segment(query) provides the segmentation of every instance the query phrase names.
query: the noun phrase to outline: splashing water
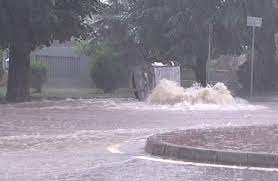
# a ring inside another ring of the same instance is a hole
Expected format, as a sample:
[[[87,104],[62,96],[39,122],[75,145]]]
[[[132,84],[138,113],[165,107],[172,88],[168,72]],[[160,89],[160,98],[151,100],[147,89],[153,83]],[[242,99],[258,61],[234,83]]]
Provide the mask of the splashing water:
[[[198,85],[194,85],[193,87],[187,89],[180,87],[174,82],[163,79],[148,97],[147,102],[154,105],[173,105],[182,103],[191,105],[202,104],[230,105],[237,103],[231,93],[223,83],[218,83],[213,86],[209,86],[205,88]]]

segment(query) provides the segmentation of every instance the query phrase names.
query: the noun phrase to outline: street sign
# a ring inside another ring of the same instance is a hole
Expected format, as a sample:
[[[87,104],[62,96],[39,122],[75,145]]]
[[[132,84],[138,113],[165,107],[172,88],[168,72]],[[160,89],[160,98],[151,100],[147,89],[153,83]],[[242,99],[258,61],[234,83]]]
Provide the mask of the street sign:
[[[262,25],[262,18],[258,17],[252,17],[248,16],[247,19],[247,26],[257,27],[261,27]]]

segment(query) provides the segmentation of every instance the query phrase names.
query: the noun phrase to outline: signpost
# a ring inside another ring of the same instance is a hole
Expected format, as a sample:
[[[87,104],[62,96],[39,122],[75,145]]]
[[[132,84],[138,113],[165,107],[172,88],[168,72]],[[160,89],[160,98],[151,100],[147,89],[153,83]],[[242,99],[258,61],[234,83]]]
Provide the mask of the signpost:
[[[262,18],[258,17],[252,17],[248,16],[247,19],[247,26],[253,27],[253,32],[252,47],[252,51],[251,68],[251,76],[250,93],[250,97],[254,96],[253,95],[253,89],[254,85],[253,87],[254,81],[254,60],[255,38],[255,28],[257,27],[261,27],[262,25]]]
[[[208,56],[208,63],[210,63],[211,59],[211,42],[212,38],[211,37],[213,36],[211,36],[213,32],[213,24],[211,23],[209,23],[209,40],[207,41],[209,41]],[[210,73],[209,75],[210,70],[208,70],[208,81],[210,81]]]

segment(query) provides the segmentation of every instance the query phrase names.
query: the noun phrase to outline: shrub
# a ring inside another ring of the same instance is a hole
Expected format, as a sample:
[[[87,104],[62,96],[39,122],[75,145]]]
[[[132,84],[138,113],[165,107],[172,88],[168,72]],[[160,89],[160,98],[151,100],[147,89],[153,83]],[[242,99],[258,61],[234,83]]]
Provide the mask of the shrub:
[[[32,80],[32,88],[36,89],[36,92],[41,93],[43,85],[46,82],[47,78],[47,70],[48,68],[46,64],[41,62],[35,61],[31,63]]]
[[[274,86],[277,90],[278,86],[278,72],[276,71],[274,73],[274,80],[273,84],[274,82]],[[277,70],[278,70],[278,54],[276,54],[274,64],[274,70]]]
[[[4,76],[5,70],[4,72],[3,65],[3,60],[4,62],[3,57],[3,50],[0,49],[0,81],[2,81]]]
[[[4,57],[3,55],[4,51],[0,49],[0,61],[1,59],[0,64],[0,87],[5,87],[7,84],[8,77],[8,73],[7,70],[4,69],[4,61],[5,63]]]
[[[99,49],[96,53],[91,69],[91,77],[92,79],[95,83],[97,87],[98,88],[102,89],[105,93],[110,93],[116,89],[120,87],[126,82],[127,82],[127,69],[124,65],[121,59],[121,56],[114,49],[109,47],[104,47],[106,48]]]

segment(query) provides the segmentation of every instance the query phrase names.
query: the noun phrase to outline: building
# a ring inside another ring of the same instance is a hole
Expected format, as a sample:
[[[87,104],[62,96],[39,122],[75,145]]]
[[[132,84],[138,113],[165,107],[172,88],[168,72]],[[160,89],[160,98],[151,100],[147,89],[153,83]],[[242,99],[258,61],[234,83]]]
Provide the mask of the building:
[[[92,86],[92,82],[90,76],[90,61],[89,57],[84,56],[79,53],[76,48],[72,42],[67,42],[63,44],[59,44],[58,42],[54,42],[52,46],[39,48],[32,52],[30,56],[31,61],[39,61],[45,63],[48,67],[47,80],[46,87],[65,88],[69,88],[82,87],[86,88]],[[8,58],[8,51],[4,52],[3,59],[5,63]],[[7,64],[6,66],[4,62],[4,67],[7,68]]]

